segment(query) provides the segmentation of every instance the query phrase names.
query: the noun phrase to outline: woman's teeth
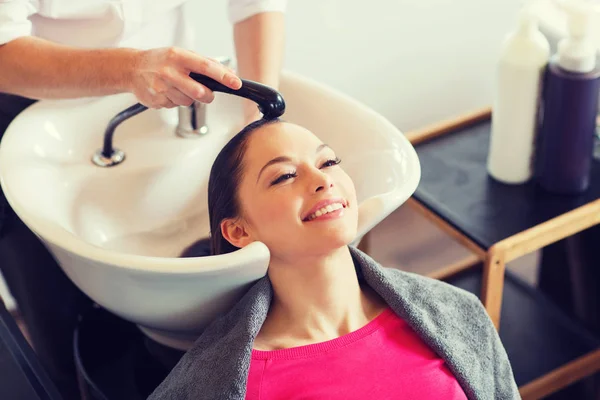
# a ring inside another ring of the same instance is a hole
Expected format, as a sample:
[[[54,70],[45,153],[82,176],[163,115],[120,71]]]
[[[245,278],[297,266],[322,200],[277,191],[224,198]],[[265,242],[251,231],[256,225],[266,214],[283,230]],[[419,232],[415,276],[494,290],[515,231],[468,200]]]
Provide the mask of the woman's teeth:
[[[320,209],[305,219],[309,221],[311,220],[340,209],[345,207],[340,203],[334,203]]]

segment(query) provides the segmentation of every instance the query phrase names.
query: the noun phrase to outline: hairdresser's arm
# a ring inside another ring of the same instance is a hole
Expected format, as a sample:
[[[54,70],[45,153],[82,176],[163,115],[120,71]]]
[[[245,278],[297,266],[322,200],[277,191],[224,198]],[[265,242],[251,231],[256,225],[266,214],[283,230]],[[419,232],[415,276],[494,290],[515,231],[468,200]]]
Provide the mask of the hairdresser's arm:
[[[239,22],[234,25],[234,36],[239,75],[243,78],[262,83],[278,89],[284,49],[284,14],[280,12],[262,12]],[[246,122],[250,122],[259,116],[255,103],[246,102],[245,107]]]
[[[0,46],[0,92],[12,93],[35,99],[68,98],[101,96],[127,92],[134,93],[141,103],[152,108],[167,107],[190,104],[193,99],[206,102],[211,101],[214,94],[188,76],[191,71],[207,75],[236,90],[241,84],[240,79],[228,69],[216,62],[186,50],[174,48],[153,49],[144,51],[124,48],[104,49],[83,49],[58,44],[31,36],[23,36],[10,41]]]

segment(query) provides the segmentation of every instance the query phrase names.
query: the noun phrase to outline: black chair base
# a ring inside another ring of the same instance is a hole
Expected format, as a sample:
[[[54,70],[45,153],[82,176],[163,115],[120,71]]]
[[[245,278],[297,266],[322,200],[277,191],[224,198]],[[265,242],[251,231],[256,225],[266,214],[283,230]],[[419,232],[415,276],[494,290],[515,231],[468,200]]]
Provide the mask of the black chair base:
[[[87,314],[82,316],[76,329],[74,339],[76,368],[83,400],[145,400],[168,374],[183,353],[177,350],[167,348],[147,338],[134,324],[119,318],[103,309],[97,307]]]

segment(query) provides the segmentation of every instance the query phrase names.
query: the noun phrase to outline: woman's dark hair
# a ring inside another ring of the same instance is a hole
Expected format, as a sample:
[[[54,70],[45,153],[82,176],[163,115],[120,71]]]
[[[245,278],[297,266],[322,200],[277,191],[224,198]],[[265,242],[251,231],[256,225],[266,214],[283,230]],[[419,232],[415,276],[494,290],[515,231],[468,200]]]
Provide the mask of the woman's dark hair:
[[[243,167],[242,163],[247,147],[248,140],[253,132],[266,125],[281,121],[278,119],[261,119],[248,125],[233,137],[223,148],[217,156],[211,168],[208,186],[208,207],[210,226],[211,255],[218,255],[232,252],[239,249],[225,239],[222,234],[220,224],[225,219],[238,217],[240,213],[238,190],[239,184],[242,177]]]

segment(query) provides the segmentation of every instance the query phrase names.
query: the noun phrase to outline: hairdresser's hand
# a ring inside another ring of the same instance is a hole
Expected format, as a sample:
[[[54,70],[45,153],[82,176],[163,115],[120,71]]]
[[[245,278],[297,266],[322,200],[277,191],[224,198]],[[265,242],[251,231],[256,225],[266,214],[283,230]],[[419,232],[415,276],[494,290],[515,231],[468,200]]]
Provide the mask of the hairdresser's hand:
[[[241,88],[241,80],[232,70],[215,60],[201,56],[191,51],[180,48],[171,47],[141,51],[138,55],[134,72],[131,91],[135,94],[140,103],[150,108],[171,108],[177,106],[190,106],[194,100],[206,103],[211,103],[215,96],[212,91],[189,77],[189,73],[193,72],[205,75],[235,90]]]

